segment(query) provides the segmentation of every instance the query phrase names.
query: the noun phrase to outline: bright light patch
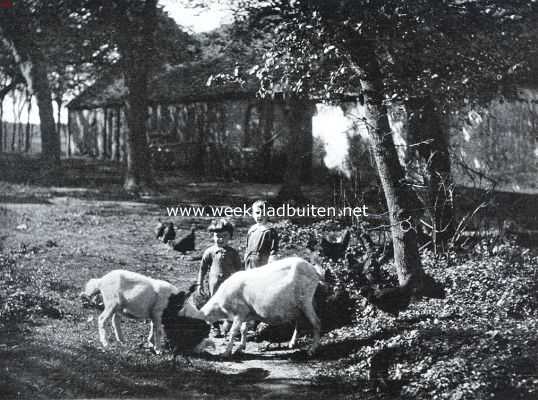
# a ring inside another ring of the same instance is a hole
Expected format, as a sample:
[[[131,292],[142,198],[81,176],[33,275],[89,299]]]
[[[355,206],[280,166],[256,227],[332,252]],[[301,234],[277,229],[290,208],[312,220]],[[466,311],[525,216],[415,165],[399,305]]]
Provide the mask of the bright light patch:
[[[232,21],[232,15],[230,10],[221,4],[215,4],[208,8],[189,8],[182,6],[186,3],[175,0],[160,0],[159,3],[169,15],[172,18],[180,25],[190,29],[195,32],[206,32],[217,28],[224,23],[228,23]]]
[[[322,139],[325,146],[325,150],[327,154],[324,160],[328,168],[338,168],[343,169],[345,159],[348,153],[349,143],[345,132],[352,126],[352,121],[345,117],[341,107],[329,106],[318,103],[316,115],[313,118],[313,135]]]

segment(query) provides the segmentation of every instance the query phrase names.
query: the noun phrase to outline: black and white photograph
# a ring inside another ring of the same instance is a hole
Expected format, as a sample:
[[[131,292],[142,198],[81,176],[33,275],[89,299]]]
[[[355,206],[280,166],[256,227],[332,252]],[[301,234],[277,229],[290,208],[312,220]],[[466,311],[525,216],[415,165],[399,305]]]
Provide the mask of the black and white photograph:
[[[538,0],[0,0],[0,400],[93,399],[189,399],[538,400]]]

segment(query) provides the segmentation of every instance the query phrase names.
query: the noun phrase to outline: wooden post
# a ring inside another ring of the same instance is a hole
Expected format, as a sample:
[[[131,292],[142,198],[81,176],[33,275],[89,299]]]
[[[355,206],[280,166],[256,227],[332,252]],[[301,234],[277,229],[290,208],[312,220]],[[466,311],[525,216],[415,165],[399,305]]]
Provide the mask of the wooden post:
[[[102,139],[102,148],[101,157],[104,161],[105,160],[109,157],[108,152],[108,144],[107,146],[108,139],[107,130],[108,126],[107,125],[107,121],[108,111],[106,107],[104,107],[103,110],[103,118]]]
[[[120,133],[121,125],[121,108],[118,106],[116,110],[116,117],[115,138],[115,153],[114,158],[117,162],[121,160],[121,142],[120,138],[121,132]]]
[[[72,110],[68,109],[68,113],[67,132],[67,157],[71,157],[71,111]]]

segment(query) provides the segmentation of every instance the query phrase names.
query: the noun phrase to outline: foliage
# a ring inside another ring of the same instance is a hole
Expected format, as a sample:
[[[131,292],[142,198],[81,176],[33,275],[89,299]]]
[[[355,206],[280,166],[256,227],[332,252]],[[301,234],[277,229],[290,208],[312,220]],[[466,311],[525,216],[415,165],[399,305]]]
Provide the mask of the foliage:
[[[153,229],[165,206],[118,196],[119,183],[110,186],[108,191],[92,188],[87,191],[5,184],[1,188],[13,202],[25,203],[24,207],[8,204],[0,208],[2,253],[0,264],[0,305],[18,290],[48,298],[63,315],[62,319],[46,318],[32,305],[30,315],[18,315],[15,320],[25,322],[16,327],[1,326],[0,360],[1,394],[4,398],[176,397],[237,397],[239,390],[242,396],[274,397],[274,381],[267,380],[267,373],[285,377],[279,396],[289,398],[329,398],[342,397],[372,399],[535,399],[538,388],[536,354],[537,350],[538,308],[536,289],[537,253],[508,242],[481,241],[464,254],[453,252],[439,257],[428,251],[422,254],[425,272],[447,285],[448,294],[445,300],[416,301],[396,319],[374,309],[356,295],[356,323],[323,334],[320,353],[309,361],[299,360],[301,353],[282,350],[260,354],[253,343],[249,341],[246,356],[232,363],[216,358],[189,356],[189,362],[178,356],[178,368],[172,368],[169,356],[155,356],[146,349],[147,328],[137,321],[124,320],[127,345],[102,351],[96,333],[96,310],[84,309],[77,295],[87,280],[116,268],[125,268],[170,281],[182,289],[188,288],[198,269],[200,253],[212,242],[208,232],[200,231],[198,250],[191,256],[182,258],[154,239]],[[309,257],[306,247],[310,240],[333,234],[339,237],[346,226],[339,221],[304,221],[299,223],[281,222],[274,224],[281,236],[282,255],[297,254]],[[226,203],[252,187],[233,185],[217,192],[214,185],[194,185],[183,178],[166,182],[170,197],[195,202],[209,192]],[[238,219],[232,245],[240,250],[252,219]],[[193,222],[204,226],[209,222],[204,218],[178,218],[173,221],[185,231]],[[349,252],[360,261],[363,252],[356,244],[354,235]],[[395,278],[392,266],[382,266],[387,280]],[[346,266],[343,262],[323,264],[337,271]],[[95,172],[89,173],[87,164],[82,181],[88,182]],[[27,227],[14,228],[23,222]]]
[[[383,79],[386,101],[406,100],[410,97],[431,97],[444,104],[457,104],[466,98],[487,97],[496,92],[499,85],[530,79],[533,75],[533,61],[536,57],[536,3],[524,1],[448,1],[444,2],[375,0],[353,1],[323,1],[319,0],[299,1],[276,0],[259,2],[239,1],[240,7],[248,9],[248,23],[261,25],[277,37],[272,51],[266,53],[264,64],[254,71],[268,89],[277,85],[282,89],[300,93],[312,91],[322,97],[333,98],[351,93],[360,94],[360,79],[365,79],[364,75],[371,57],[375,57],[379,67],[378,73]]]
[[[99,2],[67,2],[60,0],[45,2],[37,2],[26,0],[17,2],[17,6],[10,9],[3,21],[4,29],[13,24],[17,26],[25,25],[34,42],[34,46],[44,53],[48,64],[50,84],[56,101],[61,101],[66,95],[79,93],[96,80],[104,75],[117,73],[118,51],[116,37],[119,28],[106,13],[99,13]],[[166,64],[176,64],[191,60],[198,47],[198,42],[178,27],[174,20],[161,10],[158,14],[158,22],[155,36],[159,39],[156,43],[156,56],[150,59],[154,68],[159,69]],[[0,63],[7,67],[9,63]]]
[[[508,242],[501,244],[483,240],[467,255],[451,253],[438,257],[427,251],[422,256],[425,271],[447,286],[447,300],[416,303],[396,320],[379,313],[370,314],[368,307],[364,308],[356,327],[339,330],[326,344],[329,348],[334,341],[351,341],[360,338],[375,338],[364,343],[356,352],[326,366],[324,382],[360,382],[366,378],[371,383],[361,387],[365,391],[372,391],[372,386],[379,391],[397,391],[402,398],[426,399],[501,398],[534,398],[538,389],[538,381],[528,374],[537,368],[536,361],[528,357],[538,346],[535,336],[538,301],[536,293],[536,270],[538,259],[532,252]]]
[[[34,267],[23,265],[20,261],[26,257],[39,252],[39,247],[27,248],[23,245],[17,253],[0,254],[0,303],[2,307],[0,311],[0,324],[11,322],[19,323],[39,317],[63,318],[63,313],[59,306],[58,299],[54,292],[62,289],[60,284],[61,280],[45,271],[45,267],[41,265]]]

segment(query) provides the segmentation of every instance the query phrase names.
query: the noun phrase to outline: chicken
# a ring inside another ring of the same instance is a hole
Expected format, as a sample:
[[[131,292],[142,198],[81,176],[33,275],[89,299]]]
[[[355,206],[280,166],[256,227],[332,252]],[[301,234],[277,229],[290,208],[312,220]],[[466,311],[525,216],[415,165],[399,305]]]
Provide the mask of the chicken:
[[[427,298],[444,299],[446,296],[446,292],[443,284],[438,282],[434,280],[434,278],[427,274],[423,274],[422,279],[422,285],[421,289],[417,294],[420,296]]]
[[[176,236],[176,235],[173,222],[160,222],[156,228],[155,230],[156,236],[157,239],[162,240],[165,244],[169,242],[174,240]]]
[[[345,234],[335,242],[332,242],[325,238],[321,238],[321,254],[335,262],[344,256],[350,240],[351,232],[348,230],[346,230]]]
[[[179,252],[184,253],[195,250],[195,229],[196,229],[195,225],[192,225],[190,233],[182,238],[175,241],[169,241],[168,243],[170,247],[174,250]]]
[[[397,317],[399,313],[407,308],[411,299],[411,294],[409,290],[403,290],[399,287],[378,288],[371,286],[365,286],[360,289],[361,295],[365,296],[369,302],[381,310]]]

